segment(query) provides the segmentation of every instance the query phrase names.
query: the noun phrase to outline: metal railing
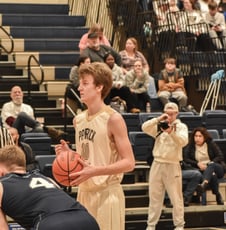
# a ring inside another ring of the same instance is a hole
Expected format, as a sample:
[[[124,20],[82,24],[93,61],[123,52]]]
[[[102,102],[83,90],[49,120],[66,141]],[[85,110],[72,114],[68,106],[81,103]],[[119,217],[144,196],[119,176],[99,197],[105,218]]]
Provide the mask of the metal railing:
[[[13,38],[3,26],[0,26],[0,28],[7,36],[10,40],[11,44],[11,48],[8,50],[2,43],[2,39],[0,43],[0,48],[6,52],[7,54],[11,54],[13,52],[14,48],[14,43]]]
[[[31,96],[31,90],[32,80],[36,82],[39,86],[44,82],[44,70],[38,59],[33,55],[30,55],[28,59],[28,65],[27,63],[28,73],[28,80],[27,82],[28,86],[27,84],[28,92],[28,100],[30,103],[32,99]],[[41,72],[41,80],[39,81],[31,70],[31,64],[32,60],[34,60],[39,68]]]

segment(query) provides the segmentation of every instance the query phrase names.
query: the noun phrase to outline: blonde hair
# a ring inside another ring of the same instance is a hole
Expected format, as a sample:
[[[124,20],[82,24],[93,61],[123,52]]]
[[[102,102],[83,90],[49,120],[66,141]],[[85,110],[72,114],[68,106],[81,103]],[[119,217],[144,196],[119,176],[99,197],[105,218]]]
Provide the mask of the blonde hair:
[[[15,165],[17,166],[24,167],[22,168],[26,169],[26,163],[25,154],[21,148],[15,145],[6,145],[6,146],[0,149],[0,163],[3,163],[9,170],[12,169]]]
[[[134,45],[135,46],[134,51],[135,53],[138,49],[138,44],[137,39],[133,37],[129,37],[127,40],[127,41],[130,40]]]

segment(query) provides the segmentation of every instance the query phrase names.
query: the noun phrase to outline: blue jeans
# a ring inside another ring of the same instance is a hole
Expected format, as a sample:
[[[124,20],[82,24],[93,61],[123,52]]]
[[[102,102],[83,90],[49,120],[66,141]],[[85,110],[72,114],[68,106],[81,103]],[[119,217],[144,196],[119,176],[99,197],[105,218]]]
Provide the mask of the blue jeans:
[[[223,177],[224,175],[224,169],[222,165],[218,163],[214,163],[209,164],[205,171],[203,173],[202,178],[203,176],[203,181],[206,180],[209,182],[209,186],[213,193],[213,194],[217,194],[219,191],[219,184],[218,179]]]
[[[194,193],[196,189],[198,184],[200,183],[202,179],[202,175],[200,171],[195,169],[190,169],[188,170],[182,170],[182,178],[186,183],[185,190],[184,188],[183,194],[185,198],[189,201],[192,199],[193,193]]]

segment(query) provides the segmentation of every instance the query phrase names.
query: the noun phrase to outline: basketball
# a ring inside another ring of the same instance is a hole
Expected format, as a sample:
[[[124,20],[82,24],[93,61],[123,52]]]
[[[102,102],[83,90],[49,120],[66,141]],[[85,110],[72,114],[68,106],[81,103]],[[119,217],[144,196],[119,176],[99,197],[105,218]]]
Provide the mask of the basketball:
[[[74,173],[82,170],[83,166],[79,163],[78,158],[79,160],[80,156],[78,153],[70,151],[66,151],[68,152],[64,152],[56,156],[55,160],[53,161],[52,168],[52,173],[56,181],[60,184],[64,186],[70,186],[70,184],[72,180],[69,176],[71,173]]]

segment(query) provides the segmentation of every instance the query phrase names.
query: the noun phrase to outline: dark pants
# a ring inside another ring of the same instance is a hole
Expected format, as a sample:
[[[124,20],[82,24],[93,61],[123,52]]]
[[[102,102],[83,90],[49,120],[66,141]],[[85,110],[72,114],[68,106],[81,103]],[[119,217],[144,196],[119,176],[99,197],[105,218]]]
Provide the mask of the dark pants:
[[[148,101],[151,105],[151,99],[149,95],[147,95],[149,94],[145,92],[143,93],[132,93],[133,97],[135,98],[136,108],[138,108],[142,111],[145,112],[146,110],[146,105]]]
[[[96,221],[87,211],[83,210],[72,210],[74,211],[70,211],[58,213],[51,215],[40,221],[38,225],[35,229],[36,230],[63,230],[61,229],[70,230],[99,230],[99,227]]]
[[[223,177],[224,175],[224,169],[222,165],[218,163],[214,163],[209,164],[205,171],[203,173],[203,180],[207,180],[209,183],[209,188],[212,190],[213,194],[217,194],[219,191],[219,184],[218,179]]]
[[[110,104],[111,99],[117,96],[118,96],[126,102],[127,110],[128,113],[132,108],[138,108],[134,102],[135,98],[134,97],[130,91],[129,87],[124,86],[119,89],[117,88],[112,88],[108,96],[105,100],[106,104]]]
[[[30,129],[34,129],[36,126],[40,125],[40,123],[34,119],[24,112],[20,112],[17,117],[12,126],[18,130],[19,135],[21,135],[21,134],[26,132],[25,126],[26,128],[26,126],[32,128]]]

